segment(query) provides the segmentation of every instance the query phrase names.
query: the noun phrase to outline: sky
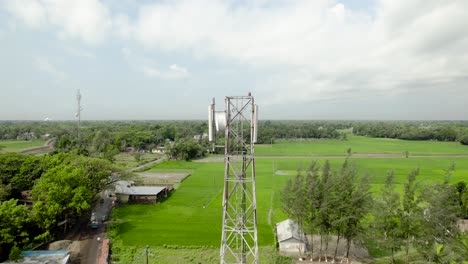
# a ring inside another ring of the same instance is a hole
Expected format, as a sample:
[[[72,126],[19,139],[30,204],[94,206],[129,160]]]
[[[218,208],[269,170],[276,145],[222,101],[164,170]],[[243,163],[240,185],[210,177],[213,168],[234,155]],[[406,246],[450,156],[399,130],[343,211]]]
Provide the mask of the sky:
[[[76,94],[79,88],[82,95],[82,120],[135,120],[206,119],[211,98],[216,98],[217,110],[224,110],[224,96],[246,95],[251,91],[259,108],[260,119],[370,120],[468,120],[468,0],[462,0],[158,0],[1,0],[0,8],[0,120],[74,120],[77,109]]]

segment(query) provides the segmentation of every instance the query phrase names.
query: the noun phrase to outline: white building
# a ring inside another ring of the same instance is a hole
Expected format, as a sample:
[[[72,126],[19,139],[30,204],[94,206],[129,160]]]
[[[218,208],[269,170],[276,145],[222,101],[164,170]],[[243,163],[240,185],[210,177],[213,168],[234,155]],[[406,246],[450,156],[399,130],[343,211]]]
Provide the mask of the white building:
[[[304,252],[306,248],[304,241],[305,235],[301,232],[299,230],[298,224],[289,219],[276,224],[276,228],[277,240],[279,244],[279,249],[280,253],[292,254],[297,255],[295,254],[300,254]]]

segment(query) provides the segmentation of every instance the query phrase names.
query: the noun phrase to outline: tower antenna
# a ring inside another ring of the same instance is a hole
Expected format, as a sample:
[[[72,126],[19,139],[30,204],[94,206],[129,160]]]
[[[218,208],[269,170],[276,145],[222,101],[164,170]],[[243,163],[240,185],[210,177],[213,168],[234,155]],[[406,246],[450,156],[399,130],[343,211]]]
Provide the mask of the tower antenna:
[[[78,136],[79,136],[81,121],[81,111],[84,109],[81,106],[81,97],[80,88],[79,90],[78,88],[76,97],[77,101],[77,110],[76,114],[77,120]]]
[[[258,263],[257,221],[255,171],[254,144],[257,140],[257,121],[258,107],[254,103],[254,99],[249,92],[249,96],[229,96],[225,97],[226,110],[221,112],[214,111],[214,99],[210,108],[212,112],[209,113],[209,131],[213,132],[224,130],[225,134],[225,153],[224,188],[222,205],[223,209],[221,246],[220,251],[220,264],[233,263]],[[210,140],[216,140],[215,135],[209,135]]]

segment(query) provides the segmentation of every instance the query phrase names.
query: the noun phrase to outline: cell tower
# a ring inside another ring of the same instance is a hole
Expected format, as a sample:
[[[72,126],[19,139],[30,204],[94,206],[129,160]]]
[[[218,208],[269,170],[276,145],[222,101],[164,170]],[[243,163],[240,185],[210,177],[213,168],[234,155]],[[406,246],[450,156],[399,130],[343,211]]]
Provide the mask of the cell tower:
[[[77,120],[78,129],[80,128],[81,118],[81,109],[82,111],[81,102],[81,96],[80,89],[78,89],[77,92],[77,97],[76,95],[77,103],[77,110],[76,114]]]
[[[81,96],[80,89],[78,89],[77,92],[77,97],[76,95],[77,103],[77,110],[76,114],[77,120],[77,134],[78,140],[81,144],[81,136],[80,132],[81,120],[81,112],[83,109],[81,106]]]
[[[215,111],[214,98],[212,104],[209,108],[209,141],[215,141],[215,131],[225,131],[225,160],[224,179],[222,233],[220,253],[220,264],[235,263],[258,263],[257,219],[254,150],[254,144],[257,138],[257,125],[258,107],[254,103],[254,99],[249,92],[249,96],[229,96],[225,98],[226,111]]]

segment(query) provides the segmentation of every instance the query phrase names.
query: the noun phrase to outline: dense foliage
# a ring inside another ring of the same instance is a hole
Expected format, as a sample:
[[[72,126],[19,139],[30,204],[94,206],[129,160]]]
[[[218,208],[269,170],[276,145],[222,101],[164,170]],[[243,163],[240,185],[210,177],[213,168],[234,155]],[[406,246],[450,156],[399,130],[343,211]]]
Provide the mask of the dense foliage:
[[[310,234],[318,233],[321,237],[321,242],[319,256],[328,255],[328,248],[329,238],[331,234],[336,234],[338,244],[341,238],[345,238],[347,247],[346,256],[348,258],[351,242],[357,240],[362,234],[364,219],[368,213],[368,209],[372,203],[372,198],[369,191],[369,185],[367,176],[358,177],[356,168],[346,160],[338,172],[331,171],[328,161],[322,166],[320,173],[317,163],[313,162],[306,171],[306,177],[299,171],[294,180],[290,179],[287,183],[282,192],[283,210],[288,216],[299,224],[300,228]],[[304,236],[308,249],[313,252],[314,246]],[[338,251],[334,251],[335,258]]]
[[[65,226],[72,226],[83,214],[87,213],[93,203],[95,195],[111,182],[111,175],[116,171],[108,161],[70,154],[63,153],[50,156],[32,156],[14,153],[0,154],[0,248],[2,253],[0,259],[5,257],[10,250],[16,251],[42,243],[52,238],[59,229],[58,222],[66,222]],[[31,209],[17,201],[27,199],[22,196],[21,191],[31,191],[33,205]]]
[[[353,122],[353,133],[364,136],[386,138],[394,138],[408,140],[426,140],[449,141],[458,141],[464,144],[468,144],[468,122],[464,121],[397,121],[377,121],[375,122]]]
[[[403,250],[405,263],[409,263],[410,249],[415,248],[423,260],[432,263],[457,263],[466,259],[468,246],[457,225],[458,218],[467,214],[468,194],[465,182],[460,182],[455,185],[449,185],[448,180],[455,167],[453,163],[446,172],[446,180],[442,183],[437,182],[420,186],[417,180],[419,169],[412,170],[408,175],[402,193],[395,190],[394,176],[392,170],[388,173],[385,184],[378,196],[372,197],[365,177],[358,178],[355,167],[349,164],[347,159],[339,171],[331,171],[327,160],[320,170],[315,161],[311,164],[304,177],[300,171],[295,178],[288,181],[282,192],[282,199],[283,211],[292,219],[299,224],[300,229],[309,234],[319,234],[325,244],[325,251],[320,244],[320,252],[314,254],[320,256],[327,255],[329,235],[336,235],[338,244],[341,237],[347,239],[348,254],[350,241],[373,241],[382,250],[391,254],[391,263],[396,263],[395,253]],[[304,236],[310,255],[314,255],[313,248]],[[374,209],[370,210],[372,204]]]

